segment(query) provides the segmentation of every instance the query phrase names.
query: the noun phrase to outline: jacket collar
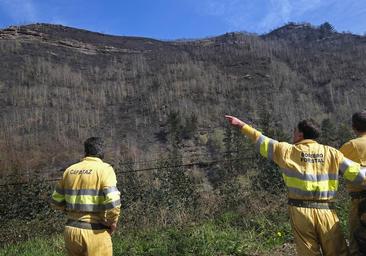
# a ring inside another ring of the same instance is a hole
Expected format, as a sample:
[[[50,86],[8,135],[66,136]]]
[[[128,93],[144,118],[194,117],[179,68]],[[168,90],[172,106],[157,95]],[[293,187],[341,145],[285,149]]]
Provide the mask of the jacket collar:
[[[309,144],[318,143],[314,140],[310,139],[305,139],[300,141],[296,143],[295,144],[295,145],[304,144]]]
[[[96,157],[87,156],[82,159],[85,161],[90,161],[103,162],[100,158]]]

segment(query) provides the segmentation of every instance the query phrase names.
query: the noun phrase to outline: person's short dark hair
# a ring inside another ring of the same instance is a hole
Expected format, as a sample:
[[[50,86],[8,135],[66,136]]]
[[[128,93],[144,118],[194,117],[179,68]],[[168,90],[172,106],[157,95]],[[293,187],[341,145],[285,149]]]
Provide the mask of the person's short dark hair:
[[[90,137],[84,142],[85,156],[91,156],[98,157],[102,159],[104,156],[104,142],[102,138],[98,137]]]
[[[352,115],[352,125],[353,129],[359,132],[366,132],[366,110],[362,110],[364,111],[357,112]]]
[[[314,120],[310,119],[308,120],[303,120],[298,123],[297,127],[299,132],[302,132],[303,134],[304,139],[317,139],[320,135],[320,129],[316,122]]]

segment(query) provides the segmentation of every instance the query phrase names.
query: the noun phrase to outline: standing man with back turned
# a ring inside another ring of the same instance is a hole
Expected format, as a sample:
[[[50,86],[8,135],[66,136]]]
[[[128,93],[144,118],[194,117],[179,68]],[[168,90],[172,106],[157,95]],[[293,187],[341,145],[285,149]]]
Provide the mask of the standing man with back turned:
[[[70,166],[65,171],[62,179],[57,185],[52,195],[52,204],[54,208],[62,210],[67,214],[68,218],[64,232],[65,245],[68,255],[73,256],[81,255],[94,256],[112,256],[113,252],[112,245],[111,236],[116,229],[118,220],[120,213],[120,193],[117,188],[116,176],[112,167],[108,164],[102,161],[104,154],[104,143],[102,139],[98,137],[91,137],[86,140],[84,144],[85,152],[85,158],[80,162]]]
[[[349,192],[352,199],[349,215],[350,245],[351,256],[366,255],[366,188],[349,183],[347,183],[347,189]],[[346,157],[358,163],[362,166],[366,166],[366,110],[354,113],[352,117],[352,127],[357,137],[357,138],[351,140],[343,145],[340,150]]]
[[[349,182],[364,183],[365,177],[365,169],[361,169],[359,164],[345,158],[342,153],[331,147],[319,144],[315,141],[320,135],[319,129],[315,123],[311,120],[300,121],[294,130],[293,139],[294,144],[272,140],[237,118],[232,116],[225,116],[231,125],[238,127],[248,137],[256,143],[256,147],[262,156],[274,161],[282,170],[282,175],[288,190],[288,211],[293,231],[298,255],[309,256],[317,255],[332,256],[338,256],[349,255],[346,243],[340,228],[340,223],[334,208],[334,199],[338,186],[338,176],[340,172]]]

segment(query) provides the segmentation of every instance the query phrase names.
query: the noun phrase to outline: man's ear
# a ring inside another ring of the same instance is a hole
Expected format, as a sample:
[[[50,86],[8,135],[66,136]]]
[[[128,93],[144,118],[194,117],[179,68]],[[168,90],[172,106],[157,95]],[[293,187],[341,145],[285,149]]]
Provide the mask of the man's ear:
[[[355,135],[356,134],[358,137],[360,133],[360,132],[352,126],[352,129]]]
[[[301,139],[304,139],[304,135],[303,132],[299,132],[299,135]]]

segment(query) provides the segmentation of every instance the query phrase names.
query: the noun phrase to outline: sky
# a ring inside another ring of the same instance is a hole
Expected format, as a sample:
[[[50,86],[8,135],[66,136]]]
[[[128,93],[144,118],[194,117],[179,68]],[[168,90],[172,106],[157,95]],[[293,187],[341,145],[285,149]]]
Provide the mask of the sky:
[[[115,35],[148,37],[158,39],[188,39],[201,38],[223,34],[227,32],[247,32],[259,34],[264,34],[289,22],[307,22],[317,26],[325,22],[331,23],[338,32],[349,32],[363,35],[366,31],[366,1],[362,0],[103,0],[0,0],[0,28],[5,28],[11,25],[21,25],[33,23],[50,23],[85,29],[92,31]]]

